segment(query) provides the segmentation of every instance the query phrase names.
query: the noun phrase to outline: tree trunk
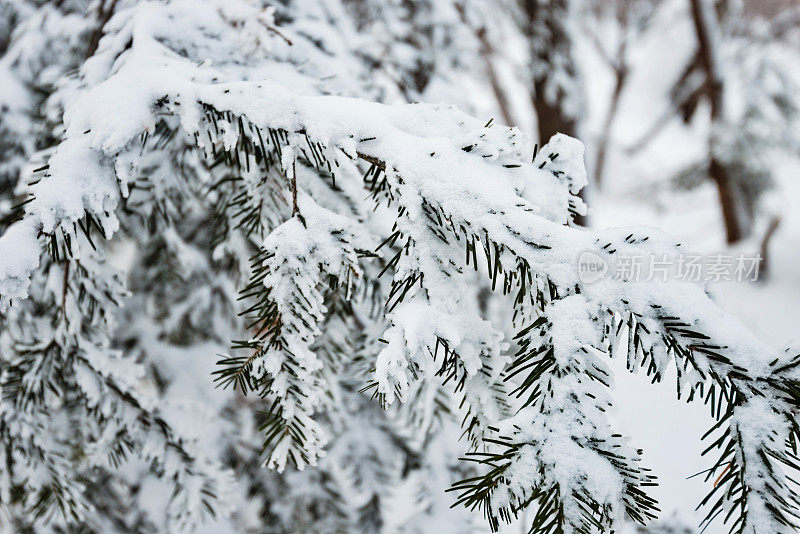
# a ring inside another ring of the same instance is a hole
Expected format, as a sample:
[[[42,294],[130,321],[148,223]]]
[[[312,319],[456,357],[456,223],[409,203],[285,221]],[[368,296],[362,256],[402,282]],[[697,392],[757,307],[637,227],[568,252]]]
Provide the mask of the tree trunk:
[[[570,96],[567,91],[580,91],[576,67],[571,54],[571,41],[563,25],[567,12],[567,0],[551,0],[547,3],[540,0],[523,0],[522,9],[527,16],[525,32],[530,42],[532,53],[531,61],[540,65],[531,65],[533,91],[532,102],[537,118],[539,143],[544,144],[557,132],[577,137],[577,118],[568,111],[565,105]],[[559,86],[555,91],[549,85],[554,83],[549,74],[556,68],[563,69],[566,78],[571,79],[575,87]],[[575,219],[576,224],[584,226],[588,225],[588,217],[580,216]],[[585,199],[586,189],[580,192],[580,197]]]
[[[627,78],[627,71],[624,66],[618,66],[615,70],[615,84],[608,110],[598,142],[597,153],[595,161],[595,178],[594,182],[598,190],[601,188],[604,168],[613,124],[617,111],[623,88]],[[619,57],[619,61],[624,61],[624,57]]]
[[[725,168],[714,155],[712,150],[709,166],[709,176],[716,182],[726,233],[726,240],[728,244],[736,243],[744,237],[744,233],[740,220],[740,216],[737,209],[737,202],[735,193],[727,172]]]
[[[690,0],[694,25],[700,51],[700,59],[706,74],[708,95],[710,100],[712,133],[709,145],[709,177],[716,182],[726,233],[726,239],[729,244],[737,242],[745,236],[746,232],[740,217],[736,195],[729,171],[717,155],[715,148],[715,129],[724,121],[724,84],[720,70],[721,68],[717,46],[718,34],[713,6],[705,0]]]
[[[774,216],[771,220],[765,233],[760,245],[760,254],[761,260],[759,272],[759,280],[765,280],[769,275],[770,264],[769,259],[770,258],[769,247],[771,240],[779,226],[781,221],[780,217]]]
[[[575,136],[577,123],[576,118],[564,109],[564,101],[570,96],[566,93],[570,88],[560,85],[555,91],[550,86],[553,82],[550,76],[556,68],[564,69],[565,78],[572,78],[576,84],[577,70],[571,55],[571,43],[568,35],[563,26],[564,19],[567,14],[566,0],[553,0],[546,2],[539,0],[524,0],[522,4],[524,11],[527,16],[525,32],[530,42],[532,53],[531,60],[540,65],[531,65],[533,91],[532,103],[537,115],[539,140],[543,145],[553,134],[560,133]]]
[[[487,35],[487,31],[485,25],[474,29],[475,34],[480,44],[480,53],[483,59],[489,81],[505,125],[510,126],[517,126],[511,111],[511,107],[506,94],[500,82],[499,76],[494,65],[495,57],[495,52]],[[461,20],[466,26],[471,27],[471,23],[467,15],[466,10],[462,4],[456,4],[456,8],[459,14]]]

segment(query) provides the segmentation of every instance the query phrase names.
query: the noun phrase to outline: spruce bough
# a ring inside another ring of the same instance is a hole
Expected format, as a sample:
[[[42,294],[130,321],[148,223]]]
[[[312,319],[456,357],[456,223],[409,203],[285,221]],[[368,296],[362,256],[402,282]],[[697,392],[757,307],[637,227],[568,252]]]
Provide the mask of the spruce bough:
[[[218,385],[260,400],[263,462],[274,469],[313,469],[325,455],[333,434],[362,408],[341,412],[341,402],[393,408],[403,402],[405,421],[380,422],[382,435],[393,436],[393,424],[430,432],[433,420],[452,412],[462,419],[465,477],[451,487],[456,504],[483,511],[493,531],[532,505],[531,532],[609,532],[628,520],[646,523],[658,515],[657,503],[647,494],[655,479],[626,438],[615,431],[606,417],[613,381],[607,358],[625,357],[629,371],[643,370],[657,382],[671,364],[677,369],[677,394],[708,403],[713,420],[706,452],[716,455],[708,472],[707,523],[721,516],[735,533],[789,532],[797,525],[798,498],[785,471],[797,468],[800,355],[765,348],[710,301],[701,286],[676,282],[652,283],[606,279],[585,285],[578,277],[576,258],[587,250],[613,264],[618,256],[678,253],[680,247],[665,235],[643,229],[591,231],[571,223],[585,208],[577,193],[587,184],[581,143],[560,134],[536,151],[518,130],[475,119],[451,107],[418,104],[391,106],[355,98],[301,95],[274,81],[241,81],[234,63],[214,67],[186,55],[215,43],[218,38],[190,20],[181,30],[147,21],[186,16],[186,1],[124,11],[85,67],[76,98],[67,109],[65,134],[30,188],[30,196],[0,240],[0,292],[14,364],[3,368],[3,391],[9,401],[0,431],[9,450],[28,451],[26,433],[4,421],[32,418],[31,405],[93,418],[103,439],[87,434],[85,450],[112,451],[119,461],[133,451],[175,484],[175,515],[180,521],[194,506],[212,511],[230,473],[211,458],[194,457],[168,421],[154,414],[135,380],[143,375],[133,351],[148,332],[114,328],[113,309],[130,295],[106,257],[106,240],[142,232],[162,241],[173,257],[161,258],[154,240],[144,249],[166,264],[162,273],[134,272],[131,290],[144,299],[176,271],[185,279],[214,276],[221,295],[211,317],[193,317],[190,285],[178,324],[201,325],[242,316],[241,335],[212,372]],[[44,514],[50,502],[79,519],[81,477],[61,454],[48,455],[48,443],[34,445],[54,480],[31,506]],[[502,323],[482,309],[474,287],[485,282],[506,311]],[[236,30],[239,13],[208,9],[208,21]],[[47,319],[51,343],[34,343],[33,315]],[[62,406],[45,401],[48,392],[79,391]],[[179,328],[160,337],[182,344]],[[259,30],[263,39],[280,39],[266,26]],[[230,295],[230,280],[238,281],[238,303]]]

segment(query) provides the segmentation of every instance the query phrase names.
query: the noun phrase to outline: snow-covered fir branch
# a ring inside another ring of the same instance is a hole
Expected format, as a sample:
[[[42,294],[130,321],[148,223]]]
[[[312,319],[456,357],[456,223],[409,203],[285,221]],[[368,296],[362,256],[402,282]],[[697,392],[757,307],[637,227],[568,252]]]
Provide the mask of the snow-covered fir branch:
[[[648,228],[589,230],[572,224],[586,209],[578,195],[587,182],[581,142],[560,134],[538,149],[519,130],[472,117],[449,105],[375,103],[347,84],[362,83],[357,65],[332,73],[324,57],[331,51],[307,36],[312,27],[337,16],[326,2],[303,1],[272,9],[244,0],[171,1],[121,2],[102,24],[102,40],[74,77],[65,77],[49,102],[65,106],[64,121],[42,165],[20,189],[21,201],[0,238],[0,304],[2,308],[2,458],[11,468],[0,479],[0,507],[43,515],[60,508],[65,523],[98,525],[108,503],[87,499],[88,486],[105,487],[98,468],[108,455],[115,465],[131,455],[140,463],[132,488],[149,473],[170,485],[169,528],[191,527],[206,515],[229,512],[235,500],[262,493],[274,503],[254,513],[287,524],[338,531],[378,528],[380,501],[391,480],[414,481],[433,462],[424,447],[437,441],[443,414],[461,417],[467,460],[445,468],[464,478],[451,487],[459,504],[482,509],[493,530],[533,505],[531,532],[608,532],[630,520],[646,524],[658,514],[657,502],[647,493],[655,479],[605,415],[612,402],[609,357],[625,358],[629,369],[661,379],[669,365],[677,368],[677,393],[711,405],[710,451],[719,455],[708,473],[707,522],[723,514],[737,533],[790,532],[798,522],[798,497],[786,473],[797,465],[800,354],[765,347],[709,299],[702,286],[675,281],[643,282],[606,278],[588,284],[579,277],[576,258],[587,253],[613,266],[621,256],[675,255],[682,249],[670,237]],[[196,391],[185,403],[172,396],[182,381],[182,349],[199,346],[222,355],[212,375],[237,395],[211,399]],[[243,436],[204,452],[197,431],[175,414],[225,419],[225,432]],[[508,324],[495,323],[483,312],[475,287],[486,283],[507,309]],[[113,242],[134,243],[138,258],[130,262],[127,288],[110,259]],[[133,505],[118,530],[148,527]],[[441,495],[419,494],[420,509],[433,515]],[[248,487],[237,495],[230,488],[234,472],[247,472]],[[253,463],[288,472],[277,483]],[[308,494],[280,494],[294,479]],[[344,502],[344,492],[355,496],[356,512]],[[344,78],[340,85],[324,83],[328,76]]]

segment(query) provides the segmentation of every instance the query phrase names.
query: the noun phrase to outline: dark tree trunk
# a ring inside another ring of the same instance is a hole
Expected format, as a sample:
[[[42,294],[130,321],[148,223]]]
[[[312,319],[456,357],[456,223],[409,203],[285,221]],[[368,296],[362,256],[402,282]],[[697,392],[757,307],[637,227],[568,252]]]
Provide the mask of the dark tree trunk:
[[[518,126],[511,111],[511,107],[504,89],[501,84],[499,77],[494,65],[495,59],[495,52],[487,36],[487,31],[485,25],[474,29],[475,34],[480,44],[480,53],[483,59],[489,81],[505,125],[510,126]],[[458,10],[461,21],[468,26],[472,26],[470,22],[463,4],[456,4],[456,9]]]
[[[700,61],[706,74],[708,96],[710,101],[712,130],[724,120],[724,85],[719,64],[714,31],[716,24],[713,6],[703,6],[704,0],[690,0],[692,15],[700,52]],[[734,184],[727,168],[717,155],[714,146],[715,141],[712,133],[712,138],[709,144],[709,176],[716,183],[726,232],[727,243],[734,243],[742,239],[746,233],[741,218]]]
[[[577,69],[571,55],[571,41],[563,25],[567,14],[567,0],[552,0],[545,2],[538,0],[522,0],[522,8],[527,18],[525,31],[531,46],[531,59],[534,63],[531,67],[533,92],[532,103],[537,116],[539,142],[544,145],[556,132],[577,137],[577,117],[571,114],[565,105],[568,98],[567,90],[578,91]],[[551,67],[565,70],[568,78],[572,78],[576,87],[558,87],[555,91],[550,86],[553,82],[550,77]],[[584,226],[588,223],[587,217],[581,216],[574,219],[577,224]],[[580,194],[581,198],[585,198],[585,189]]]
[[[534,82],[534,86],[533,105],[537,115],[538,131],[538,136],[541,144],[546,143],[551,137],[557,133],[561,133],[576,137],[577,131],[577,122],[575,118],[565,114],[558,102],[551,102],[544,97],[546,80]]]
[[[759,272],[759,280],[764,280],[769,276],[770,262],[769,263],[770,253],[770,242],[780,224],[781,220],[779,216],[774,216],[771,220],[765,233],[760,245],[760,252],[761,262]]]
[[[599,190],[602,186],[603,174],[609,145],[611,140],[611,134],[614,121],[617,113],[623,90],[627,81],[629,72],[626,57],[628,45],[627,42],[627,37],[623,37],[621,41],[614,59],[608,58],[608,61],[614,72],[615,76],[615,83],[608,109],[598,141],[596,156],[594,164],[595,169],[594,176],[594,184]],[[624,29],[627,20],[623,16],[621,23]]]
[[[540,0],[524,0],[522,4],[527,17],[525,32],[531,45],[531,59],[535,64],[531,65],[533,91],[532,96],[532,103],[537,115],[539,142],[545,144],[553,134],[560,133],[574,136],[577,132],[577,119],[568,113],[564,106],[567,88],[559,87],[554,91],[552,87],[548,87],[552,82],[550,75],[556,68],[564,69],[568,77],[577,79],[577,70],[571,55],[571,43],[568,35],[563,26],[567,11],[567,0],[551,0],[547,3]]]

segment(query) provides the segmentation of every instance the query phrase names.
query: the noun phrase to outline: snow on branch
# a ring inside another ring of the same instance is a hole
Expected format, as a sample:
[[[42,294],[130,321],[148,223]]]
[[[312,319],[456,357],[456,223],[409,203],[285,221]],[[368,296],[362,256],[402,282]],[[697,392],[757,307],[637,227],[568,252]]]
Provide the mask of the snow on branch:
[[[362,276],[357,257],[375,247],[352,220],[324,209],[307,197],[301,197],[296,214],[273,231],[263,243],[260,253],[253,258],[252,278],[241,294],[249,306],[243,313],[253,334],[252,338],[234,343],[234,350],[247,352],[244,356],[225,358],[218,363],[222,367],[214,373],[218,382],[224,386],[233,385],[245,392],[256,391],[263,397],[274,400],[263,430],[267,437],[263,447],[271,449],[267,465],[282,471],[288,460],[301,469],[306,465],[315,465],[327,440],[324,431],[312,417],[326,390],[326,384],[319,372],[323,365],[311,348],[327,311],[320,288],[324,275],[330,276],[329,285],[341,285],[348,298],[357,277]]]
[[[625,515],[644,523],[656,508],[641,488],[652,482],[634,450],[611,429],[602,412],[611,400],[603,354],[612,353],[620,336],[631,370],[642,368],[658,377],[671,362],[679,369],[679,391],[711,401],[721,456],[713,468],[726,497],[711,503],[710,519],[729,503],[744,531],[777,533],[796,520],[797,498],[781,470],[795,459],[798,362],[763,345],[709,299],[701,286],[679,282],[631,282],[607,277],[589,284],[580,279],[576,260],[586,252],[612,265],[618,257],[675,254],[681,249],[669,237],[651,229],[586,230],[570,224],[585,208],[576,195],[586,183],[581,142],[559,134],[532,156],[530,144],[519,131],[479,121],[451,107],[419,104],[392,106],[336,96],[304,96],[272,81],[232,81],[208,64],[195,64],[174,51],[194,36],[173,34],[167,20],[192,3],[175,2],[120,13],[108,23],[113,32],[83,69],[94,85],[83,92],[66,113],[67,131],[25,208],[25,216],[0,237],[0,294],[5,305],[25,297],[32,273],[40,262],[40,236],[58,234],[70,242],[91,223],[109,239],[119,226],[115,211],[127,192],[141,146],[162,120],[173,120],[209,159],[250,174],[277,176],[274,182],[247,181],[241,190],[245,224],[261,222],[260,199],[285,200],[286,216],[261,245],[245,295],[254,336],[235,346],[250,353],[221,361],[220,382],[259,392],[274,402],[266,432],[271,465],[282,470],[288,458],[301,467],[319,458],[326,438],[312,417],[326,388],[312,345],[326,311],[320,289],[325,274],[346,285],[360,272],[357,258],[378,231],[368,215],[352,219],[318,206],[298,167],[316,170],[345,189],[363,188],[382,209],[394,210],[394,221],[380,249],[386,259],[382,274],[392,277],[386,315],[390,324],[375,363],[375,388],[386,402],[407,397],[412,382],[437,376],[454,383],[469,413],[465,425],[473,446],[484,445],[504,459],[503,468],[461,486],[470,506],[483,506],[494,527],[536,499],[541,504],[540,532],[554,521],[581,531],[617,527]],[[484,319],[469,294],[464,271],[470,267],[489,276],[493,288],[511,296],[522,350],[511,360],[499,329]],[[508,420],[504,381],[530,394],[523,408]],[[557,448],[572,451],[573,471],[567,474],[552,457]],[[210,11],[208,19],[224,25],[231,13]]]

